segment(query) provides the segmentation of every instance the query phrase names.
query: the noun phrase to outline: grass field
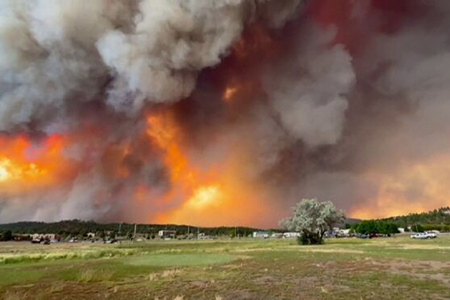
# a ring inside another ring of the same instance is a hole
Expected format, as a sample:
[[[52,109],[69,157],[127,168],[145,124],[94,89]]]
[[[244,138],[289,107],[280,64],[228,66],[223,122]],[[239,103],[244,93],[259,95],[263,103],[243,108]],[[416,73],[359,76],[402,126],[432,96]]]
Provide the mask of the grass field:
[[[294,240],[250,240],[183,242],[167,241],[114,245],[92,244],[68,244],[34,245],[27,243],[0,243],[0,299],[12,300],[31,299],[123,299],[127,300],[142,299],[210,299],[214,300],[239,299],[346,299],[374,299],[378,300],[395,299],[450,299],[450,236],[442,236],[437,239],[418,241],[399,236],[391,238],[369,240],[347,239],[333,239],[320,246],[297,246]]]

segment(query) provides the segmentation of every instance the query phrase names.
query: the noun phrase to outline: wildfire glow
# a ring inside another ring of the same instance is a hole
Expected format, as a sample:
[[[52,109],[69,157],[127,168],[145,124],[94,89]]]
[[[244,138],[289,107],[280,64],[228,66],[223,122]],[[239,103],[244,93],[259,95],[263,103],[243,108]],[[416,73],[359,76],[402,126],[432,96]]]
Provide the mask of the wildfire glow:
[[[9,160],[4,158],[1,162],[0,160],[0,182],[9,180],[11,178],[11,174],[9,170],[10,169],[9,166],[10,163]]]
[[[177,141],[178,137],[178,133],[170,114],[159,116],[159,117],[152,116],[147,119],[149,127],[147,131],[148,134],[157,145],[163,153],[165,165],[169,167],[171,181],[175,182],[179,181],[184,182],[193,182],[195,176],[193,170],[189,169],[187,159],[183,154],[180,146]]]
[[[189,163],[188,157],[185,155],[180,142],[180,135],[174,122],[170,114],[148,117],[148,123],[149,127],[147,132],[150,137],[157,145],[162,152],[163,160],[168,169],[171,183],[178,186],[175,192],[169,192],[166,202],[172,201],[176,192],[181,192],[183,196],[189,198],[188,203],[197,208],[214,201],[220,190],[215,186],[207,186],[209,174],[203,174]]]
[[[171,188],[161,201],[167,205],[181,202],[181,204],[166,212],[159,215],[154,221],[162,223],[187,223],[207,226],[221,224],[256,224],[259,214],[265,209],[257,202],[261,199],[256,195],[254,187],[242,183],[240,176],[245,166],[236,154],[243,152],[236,149],[220,159],[215,161],[210,165],[201,167],[192,162],[188,150],[183,144],[183,139],[172,116],[168,113],[149,116],[147,120],[148,126],[147,134],[160,150],[165,166],[168,170],[171,183]],[[247,213],[252,208],[252,214]],[[142,194],[138,193],[140,199]]]
[[[16,165],[12,163],[10,159],[4,158],[0,161],[0,181],[14,180],[25,179],[31,179],[40,177],[45,176],[48,171],[44,169],[39,169],[36,164],[32,163],[28,164]]]
[[[448,206],[450,202],[450,187],[447,182],[450,182],[450,157],[445,156],[443,157],[435,157],[427,161],[421,163],[411,164],[406,164],[401,170],[392,170],[392,173],[389,177],[384,174],[366,174],[366,180],[373,182],[379,189],[374,197],[356,205],[354,209],[349,212],[349,215],[356,218],[367,219],[402,215],[412,213],[417,213],[435,209],[444,206]]]
[[[56,135],[48,138],[43,142],[34,144],[25,137],[16,137],[14,138],[0,137],[0,191],[8,193],[17,193],[22,192],[28,188],[35,188],[48,186],[58,181],[64,165],[64,160],[61,154],[64,144],[64,139]]]
[[[223,100],[226,102],[230,102],[234,99],[233,98],[237,92],[238,91],[237,87],[227,87],[225,90],[223,97]]]
[[[219,200],[221,196],[221,190],[216,186],[208,186],[204,187],[201,187],[194,192],[194,194],[189,200],[188,204],[193,207],[198,208],[202,208],[215,202]]]

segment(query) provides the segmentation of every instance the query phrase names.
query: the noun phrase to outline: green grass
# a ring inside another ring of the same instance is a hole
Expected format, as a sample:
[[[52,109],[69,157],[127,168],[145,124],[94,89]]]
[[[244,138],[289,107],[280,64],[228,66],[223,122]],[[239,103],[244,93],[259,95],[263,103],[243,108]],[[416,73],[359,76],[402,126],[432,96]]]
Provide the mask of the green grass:
[[[333,239],[320,246],[297,246],[294,240],[254,240],[184,241],[154,242],[114,245],[65,244],[44,246],[18,243],[0,244],[0,299],[127,299],[173,299],[177,296],[184,296],[184,300],[189,299],[308,299],[342,300],[353,299],[450,299],[450,237],[443,237],[433,240],[418,241],[403,237],[370,240],[348,239]]]
[[[179,267],[184,266],[197,266],[206,265],[221,264],[231,262],[238,257],[230,255],[224,254],[157,254],[155,255],[151,255],[135,257],[129,259],[125,261],[126,263],[137,266],[158,266],[162,267],[173,266]]]

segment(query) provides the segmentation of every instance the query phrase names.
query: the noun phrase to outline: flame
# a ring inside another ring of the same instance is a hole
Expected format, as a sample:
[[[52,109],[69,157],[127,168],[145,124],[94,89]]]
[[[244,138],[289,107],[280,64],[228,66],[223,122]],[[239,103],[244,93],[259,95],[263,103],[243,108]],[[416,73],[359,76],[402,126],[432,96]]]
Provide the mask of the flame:
[[[208,174],[201,174],[194,166],[190,164],[189,160],[182,148],[180,132],[177,128],[174,117],[169,113],[165,113],[157,116],[151,116],[147,118],[148,127],[147,134],[160,150],[163,157],[163,162],[169,171],[170,183],[177,185],[176,188],[170,191],[164,202],[172,202],[176,193],[180,191],[184,195],[189,195],[192,199],[188,200],[198,207],[205,203],[214,201],[214,197],[217,193],[217,189],[211,189],[207,187],[203,187],[202,183],[207,181]]]
[[[232,101],[234,96],[235,96],[238,91],[238,88],[236,87],[227,87],[223,95],[223,101],[227,102],[228,103]]]
[[[189,168],[187,159],[183,153],[179,144],[177,141],[179,134],[174,124],[175,124],[174,120],[170,114],[164,114],[166,115],[155,116],[151,116],[147,119],[148,127],[147,133],[163,153],[165,165],[170,167],[170,178],[173,183],[179,181],[184,182],[193,182],[195,176],[194,171]]]
[[[11,178],[11,175],[7,168],[9,163],[9,160],[5,159],[4,160],[0,162],[0,182],[5,181],[6,181]]]
[[[159,114],[148,116],[147,121],[148,126],[147,133],[152,142],[158,147],[169,176],[171,186],[169,191],[160,201],[173,208],[158,215],[156,221],[162,223],[186,223],[207,226],[220,224],[224,225],[229,224],[254,224],[259,221],[258,213],[263,213],[264,207],[258,204],[260,199],[254,192],[254,187],[244,183],[240,176],[246,164],[235,154],[245,152],[238,149],[226,152],[230,154],[215,160],[210,165],[201,167],[192,160],[189,155],[189,149],[183,144],[183,136],[169,110]],[[138,198],[142,200],[142,193],[138,193]],[[251,208],[252,214],[247,213]]]
[[[0,161],[0,182],[5,181],[11,180],[28,179],[28,180],[44,176],[49,172],[45,169],[40,169],[35,163],[25,164],[19,165],[14,163],[9,159],[3,157]]]
[[[194,144],[185,140],[188,135],[177,123],[177,119],[173,114],[170,107],[162,111],[154,112],[147,117],[147,134],[151,141],[159,150],[171,184],[169,192],[158,201],[170,207],[169,211],[163,212],[156,217],[156,221],[163,223],[188,223],[206,226],[225,225],[254,225],[266,226],[268,221],[260,216],[275,216],[264,203],[265,199],[269,197],[266,190],[256,182],[252,182],[246,176],[252,172],[251,155],[250,149],[255,145],[248,145],[246,141],[225,142],[222,150],[224,154],[217,157],[211,162],[199,161],[192,158],[198,150],[189,149],[188,145]],[[218,67],[209,71],[210,78],[215,78],[222,89],[221,100],[226,104],[230,118],[240,115],[242,111],[263,93],[260,81],[254,73],[255,67],[261,65],[261,60],[275,60],[287,48],[279,46],[270,33],[270,30],[260,23],[254,23],[234,46],[229,57]],[[210,147],[221,143],[220,132],[204,147]],[[279,220],[271,220],[275,224]]]
[[[203,186],[195,190],[195,191],[193,195],[188,201],[188,205],[194,208],[202,209],[203,208],[210,205],[216,203],[217,205],[217,201],[223,196],[222,193],[221,189],[217,186]]]
[[[0,136],[0,193],[10,195],[16,195],[24,193],[31,190],[53,186],[64,180],[68,176],[69,164],[67,159],[63,157],[62,152],[67,141],[65,138],[59,135],[52,135],[41,141],[33,142],[28,138],[24,136],[12,137]]]

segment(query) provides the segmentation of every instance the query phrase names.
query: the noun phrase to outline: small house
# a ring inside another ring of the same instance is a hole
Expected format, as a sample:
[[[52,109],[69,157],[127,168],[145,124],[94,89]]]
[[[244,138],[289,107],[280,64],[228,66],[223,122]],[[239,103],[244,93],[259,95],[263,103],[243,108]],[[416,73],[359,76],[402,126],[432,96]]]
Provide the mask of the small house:
[[[285,232],[284,234],[283,232],[283,237],[286,238],[296,238],[300,236],[300,233],[296,232]]]
[[[158,236],[163,239],[174,239],[176,236],[176,231],[174,230],[161,230],[158,232]]]
[[[269,238],[269,233],[264,231],[255,231],[257,232],[253,232],[253,238],[265,238],[263,239]]]

